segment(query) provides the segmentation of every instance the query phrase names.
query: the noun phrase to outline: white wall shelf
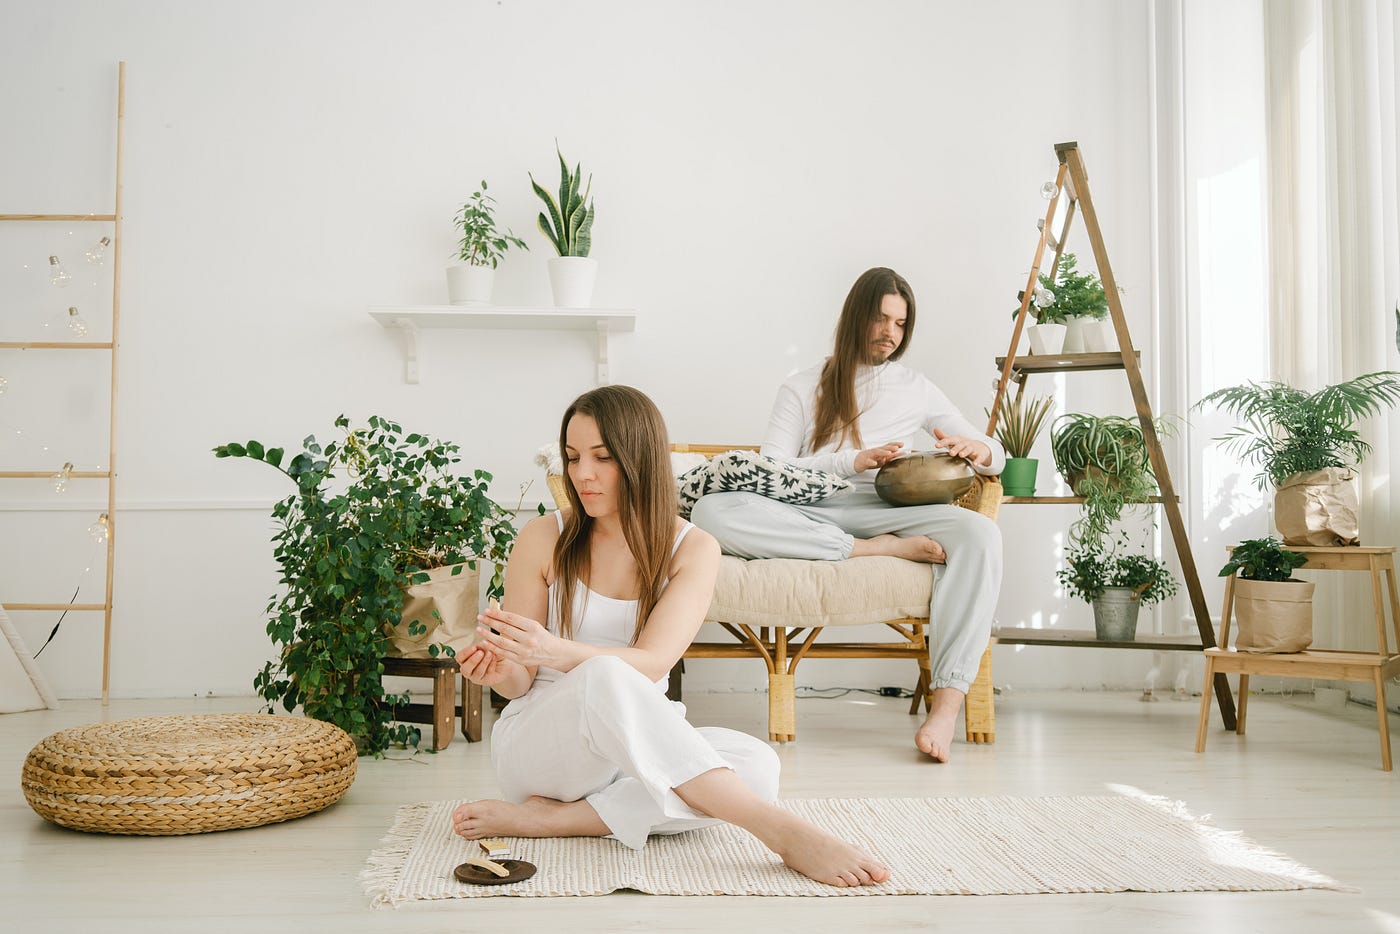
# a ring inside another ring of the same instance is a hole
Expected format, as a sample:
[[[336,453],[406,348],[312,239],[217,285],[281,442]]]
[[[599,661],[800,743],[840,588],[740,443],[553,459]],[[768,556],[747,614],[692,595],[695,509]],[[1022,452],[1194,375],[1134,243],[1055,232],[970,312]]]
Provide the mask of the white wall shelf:
[[[427,328],[454,329],[587,330],[597,334],[597,384],[609,383],[609,339],[611,334],[635,331],[636,316],[634,309],[598,308],[513,307],[509,306],[419,305],[415,306],[372,306],[368,313],[386,329],[398,331],[402,337],[405,360],[405,383],[419,384],[418,349],[418,331]]]

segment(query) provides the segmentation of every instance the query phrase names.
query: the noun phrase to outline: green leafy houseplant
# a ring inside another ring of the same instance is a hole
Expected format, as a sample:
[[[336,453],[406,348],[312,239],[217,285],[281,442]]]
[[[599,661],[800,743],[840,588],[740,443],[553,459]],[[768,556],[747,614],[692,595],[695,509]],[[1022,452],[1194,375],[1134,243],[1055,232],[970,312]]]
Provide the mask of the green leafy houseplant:
[[[1164,563],[1144,554],[1119,554],[1113,551],[1105,551],[1102,542],[1079,544],[1071,548],[1066,557],[1067,566],[1057,571],[1057,577],[1069,595],[1091,603],[1101,597],[1108,588],[1123,588],[1133,591],[1142,606],[1150,605],[1178,593],[1178,583]]]
[[[1277,381],[1249,382],[1210,393],[1197,403],[1198,408],[1214,403],[1245,423],[1217,439],[1242,456],[1246,462],[1262,468],[1255,479],[1261,490],[1271,483],[1277,488],[1293,475],[1323,470],[1330,467],[1346,468],[1361,464],[1370,449],[1356,427],[1357,420],[1377,414],[1400,401],[1400,372],[1380,371],[1328,386],[1312,395]]]
[[[257,674],[253,685],[271,710],[279,701],[289,712],[300,706],[308,716],[334,723],[354,736],[363,753],[379,754],[391,744],[417,743],[419,729],[391,722],[391,706],[407,702],[406,695],[385,695],[381,678],[390,631],[400,624],[406,583],[423,583],[432,568],[486,560],[496,565],[487,592],[501,595],[501,571],[515,537],[510,513],[486,495],[490,475],[479,470],[466,477],[452,472],[460,460],[457,446],[416,434],[404,435],[399,424],[374,415],[366,428],[353,428],[343,414],[334,423],[346,436],[323,446],[312,435],[303,440],[303,450],[288,461],[284,450],[253,441],[219,445],[214,456],[255,459],[287,475],[297,490],[272,507],[278,529],[272,538],[282,591],[269,600],[267,632],[281,652]],[[408,624],[414,635],[426,634],[428,628],[418,621]],[[428,653],[454,655],[451,647],[433,645]]]
[[[1107,316],[1108,309],[1105,291],[1099,278],[1092,272],[1082,273],[1077,270],[1077,257],[1072,253],[1066,252],[1061,256],[1054,280],[1048,273],[1042,273],[1038,276],[1040,287],[1054,299],[1043,307],[1036,304],[1038,324],[1052,323],[1065,324],[1069,317],[1085,317],[1101,320]],[[1019,312],[1019,308],[1013,311],[1013,317]]]
[[[469,265],[496,268],[500,260],[511,246],[528,250],[527,244],[508,229],[503,233],[498,230],[494,212],[495,200],[486,193],[488,188],[487,182],[482,180],[480,189],[473,193],[454,217],[454,224],[463,232],[458,247],[459,258]]]
[[[1119,416],[1096,416],[1084,413],[1067,413],[1056,420],[1052,427],[1052,452],[1057,468],[1075,494],[1083,498],[1080,517],[1070,528],[1072,541],[1099,546],[1113,523],[1118,521],[1127,505],[1146,503],[1158,490],[1141,429],[1137,420]],[[1175,429],[1171,420],[1159,419],[1152,423],[1159,436],[1167,436]]]
[[[1218,574],[1225,578],[1237,572],[1240,578],[1246,580],[1281,582],[1290,580],[1293,571],[1307,563],[1307,556],[1284,548],[1278,539],[1270,536],[1260,539],[1244,540],[1233,549],[1229,560]]]
[[[560,182],[558,199],[544,189],[530,176],[531,185],[536,195],[544,202],[546,209],[538,215],[538,226],[561,257],[588,257],[591,247],[591,230],[594,219],[594,207],[591,198],[591,173],[586,187],[581,191],[581,164],[576,164],[575,169],[570,173],[561,151],[557,150],[560,168]]]

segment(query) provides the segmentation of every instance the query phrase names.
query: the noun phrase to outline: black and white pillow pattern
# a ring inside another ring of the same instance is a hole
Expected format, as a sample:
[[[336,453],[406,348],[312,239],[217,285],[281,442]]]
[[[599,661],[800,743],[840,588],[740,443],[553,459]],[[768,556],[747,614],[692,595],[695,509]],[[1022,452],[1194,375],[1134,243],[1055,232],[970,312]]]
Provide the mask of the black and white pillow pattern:
[[[706,464],[693,468],[676,479],[681,516],[688,519],[695,504],[702,495],[718,492],[752,492],[784,503],[807,504],[817,502],[851,486],[849,481],[837,475],[795,466],[753,451],[735,450],[715,456]]]

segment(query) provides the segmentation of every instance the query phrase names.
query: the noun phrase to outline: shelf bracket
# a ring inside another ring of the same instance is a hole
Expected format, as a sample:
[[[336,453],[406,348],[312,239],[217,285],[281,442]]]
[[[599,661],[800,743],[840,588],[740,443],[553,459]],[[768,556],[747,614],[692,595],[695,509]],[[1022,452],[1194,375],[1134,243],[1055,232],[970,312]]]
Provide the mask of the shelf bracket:
[[[607,321],[599,320],[596,325],[598,341],[597,352],[596,383],[600,386],[608,384],[610,379],[609,368],[609,327]]]
[[[400,332],[405,360],[404,375],[404,381],[408,384],[419,384],[418,345],[418,328],[409,318],[395,318],[392,325]]]

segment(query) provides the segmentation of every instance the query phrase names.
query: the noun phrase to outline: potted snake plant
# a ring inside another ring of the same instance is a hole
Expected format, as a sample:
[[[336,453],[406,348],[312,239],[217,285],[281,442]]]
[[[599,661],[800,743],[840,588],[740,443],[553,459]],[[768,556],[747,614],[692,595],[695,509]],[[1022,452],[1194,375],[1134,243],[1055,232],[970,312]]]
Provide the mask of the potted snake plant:
[[[529,176],[533,190],[546,207],[538,216],[538,227],[558,253],[548,263],[552,291],[556,307],[586,308],[590,306],[597,269],[597,261],[589,257],[591,246],[591,230],[594,220],[594,205],[591,199],[591,173],[586,186],[581,186],[581,164],[577,164],[571,173],[561,152],[556,145],[560,174],[558,200]]]

